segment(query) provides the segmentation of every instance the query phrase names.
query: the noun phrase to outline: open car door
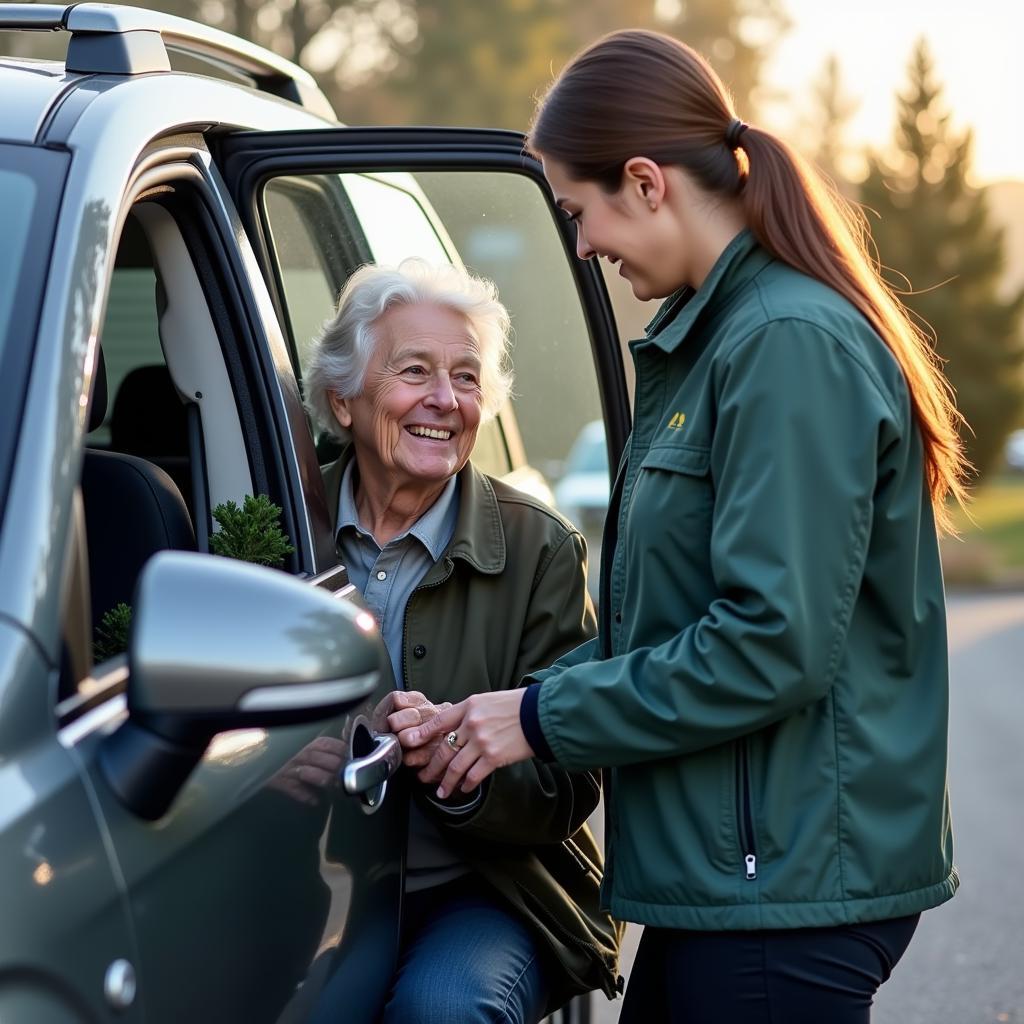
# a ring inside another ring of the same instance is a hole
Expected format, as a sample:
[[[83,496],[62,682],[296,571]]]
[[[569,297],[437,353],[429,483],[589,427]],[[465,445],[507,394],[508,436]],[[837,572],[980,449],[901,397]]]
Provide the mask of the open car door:
[[[620,344],[609,299],[596,261],[580,261],[575,253],[575,227],[555,205],[539,163],[523,153],[524,136],[509,131],[426,128],[329,128],[313,130],[239,133],[222,137],[212,149],[262,269],[290,351],[294,374],[301,388],[311,343],[333,311],[345,281],[361,264],[393,264],[412,256],[455,263],[495,282],[513,324],[511,356],[515,376],[514,395],[496,419],[481,429],[472,458],[478,467],[558,507],[585,534],[590,554],[591,593],[595,596],[611,470],[617,465],[630,429],[630,406]],[[315,465],[302,473],[311,520],[322,535],[313,545],[321,552],[334,549],[325,498]],[[316,449],[321,466],[335,457],[329,439],[318,437]],[[584,1002],[565,1019],[585,1019]]]

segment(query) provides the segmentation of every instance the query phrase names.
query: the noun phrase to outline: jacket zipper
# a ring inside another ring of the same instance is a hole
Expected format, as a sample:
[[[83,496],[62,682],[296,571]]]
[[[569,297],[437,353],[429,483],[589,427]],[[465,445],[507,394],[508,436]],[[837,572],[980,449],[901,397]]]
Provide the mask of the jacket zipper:
[[[739,836],[746,880],[754,880],[757,876],[757,861],[749,779],[749,759],[747,741],[744,737],[737,742],[737,796]]]

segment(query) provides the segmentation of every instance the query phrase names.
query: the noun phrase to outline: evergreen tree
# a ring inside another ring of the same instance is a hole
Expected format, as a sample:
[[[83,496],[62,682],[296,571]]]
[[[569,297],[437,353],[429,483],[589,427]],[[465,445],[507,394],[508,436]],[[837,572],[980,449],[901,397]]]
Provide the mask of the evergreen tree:
[[[872,156],[861,194],[885,276],[924,328],[934,335],[936,348],[956,393],[957,405],[970,427],[962,432],[968,455],[980,477],[997,466],[1007,432],[1018,423],[1024,403],[1024,342],[1021,329],[1024,289],[1007,299],[999,297],[1005,262],[1004,230],[992,223],[985,190],[972,187],[968,180],[972,155],[972,132],[954,132],[926,42],[918,42],[909,65],[909,88],[899,95],[895,159]]]
[[[853,188],[844,172],[844,161],[848,151],[844,141],[847,125],[859,106],[858,101],[847,96],[843,88],[838,57],[833,53],[828,56],[820,74],[812,86],[812,99],[814,107],[806,129],[811,142],[810,156],[817,167],[845,194],[852,194]]]
[[[670,6],[678,9],[674,16],[653,26],[676,36],[706,57],[730,89],[741,116],[753,119],[757,114],[758,94],[763,68],[773,48],[790,24],[780,0],[674,0],[671,4],[652,4],[654,8],[664,9]]]
[[[487,4],[467,0],[415,0],[415,32],[406,42],[391,40],[394,67],[385,66],[385,76],[371,79],[339,101],[347,114],[351,110],[353,119],[447,125],[482,126],[525,129],[533,110],[533,97],[551,78],[552,69],[562,65],[575,48],[567,17],[569,0],[488,0]]]

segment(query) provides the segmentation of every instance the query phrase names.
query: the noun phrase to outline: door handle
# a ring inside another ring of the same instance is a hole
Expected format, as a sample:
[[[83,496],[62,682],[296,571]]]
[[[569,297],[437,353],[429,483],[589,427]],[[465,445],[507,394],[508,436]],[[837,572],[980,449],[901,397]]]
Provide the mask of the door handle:
[[[343,788],[347,794],[368,797],[374,795],[374,791],[380,789],[397,770],[402,762],[402,752],[398,737],[389,733],[376,736],[373,748],[369,754],[349,761],[342,773]],[[381,799],[379,795],[375,803]]]

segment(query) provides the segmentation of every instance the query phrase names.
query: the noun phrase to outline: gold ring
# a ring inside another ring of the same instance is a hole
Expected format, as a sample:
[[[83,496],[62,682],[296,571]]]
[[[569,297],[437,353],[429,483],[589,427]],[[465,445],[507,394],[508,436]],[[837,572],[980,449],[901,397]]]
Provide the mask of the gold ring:
[[[456,751],[460,750],[461,746],[458,742],[458,735],[456,731],[452,731],[447,734],[446,741],[450,748]]]

